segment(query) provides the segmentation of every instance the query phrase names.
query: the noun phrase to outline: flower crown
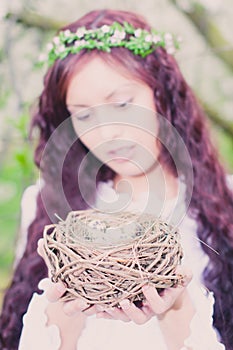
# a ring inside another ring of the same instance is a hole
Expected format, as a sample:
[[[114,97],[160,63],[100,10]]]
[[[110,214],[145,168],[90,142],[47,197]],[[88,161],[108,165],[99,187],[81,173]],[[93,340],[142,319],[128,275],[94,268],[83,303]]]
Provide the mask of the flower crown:
[[[112,25],[104,25],[95,29],[87,29],[85,26],[78,28],[76,32],[71,32],[70,30],[60,31],[47,46],[47,53],[41,55],[40,60],[41,63],[48,62],[50,66],[58,59],[64,59],[69,54],[75,54],[79,52],[83,49],[87,49],[89,50],[96,49],[108,52],[111,52],[111,47],[124,47],[131,51],[136,55],[140,55],[141,57],[145,57],[155,50],[158,47],[163,47],[169,54],[173,54],[179,47],[180,39],[174,37],[171,33],[159,32],[153,28],[149,31],[139,28],[135,28],[127,22],[122,25],[116,21]]]

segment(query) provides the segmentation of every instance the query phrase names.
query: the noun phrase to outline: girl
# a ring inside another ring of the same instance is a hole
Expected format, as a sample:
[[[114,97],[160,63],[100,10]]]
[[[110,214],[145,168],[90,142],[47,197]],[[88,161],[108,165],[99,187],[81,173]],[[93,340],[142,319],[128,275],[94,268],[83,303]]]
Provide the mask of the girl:
[[[175,350],[188,349],[196,350],[233,349],[232,316],[233,305],[232,288],[233,284],[232,195],[223,169],[218,160],[208,134],[203,113],[171,54],[176,44],[171,35],[156,32],[138,15],[122,11],[105,10],[93,11],[61,30],[48,48],[48,61],[51,66],[46,75],[37,113],[33,117],[32,126],[40,129],[39,143],[35,153],[35,161],[42,174],[41,184],[27,191],[25,202],[37,188],[37,209],[28,229],[27,241],[24,253],[16,267],[12,283],[6,294],[1,319],[1,349],[9,349],[80,349],[138,349],[142,347]],[[94,306],[90,308],[80,300],[62,304],[59,299],[66,289],[62,284],[53,284],[46,279],[47,271],[44,261],[37,253],[37,243],[42,234],[44,226],[54,221],[54,212],[63,219],[70,210],[85,209],[93,206],[111,211],[124,209],[148,211],[180,226],[185,264],[193,275],[192,282],[189,271],[180,266],[181,272],[186,276],[183,286],[167,289],[160,296],[154,287],[144,285],[143,291],[145,299],[141,308],[124,299],[119,308],[103,309]],[[38,291],[38,285],[44,292]]]

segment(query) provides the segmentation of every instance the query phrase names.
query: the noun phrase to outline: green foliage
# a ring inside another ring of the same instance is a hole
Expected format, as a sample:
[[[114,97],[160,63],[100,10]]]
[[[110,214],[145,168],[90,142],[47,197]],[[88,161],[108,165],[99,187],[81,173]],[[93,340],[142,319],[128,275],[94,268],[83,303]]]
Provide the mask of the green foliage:
[[[16,131],[18,135],[19,139],[19,145],[12,150],[12,155],[15,162],[15,166],[18,167],[18,171],[22,177],[21,181],[26,185],[32,181],[35,174],[34,173],[34,169],[33,156],[30,142],[28,137],[29,131],[29,114],[23,113],[20,118],[16,121],[11,121],[12,125]]]
[[[130,24],[126,22],[122,25],[118,22],[114,22],[110,25],[104,25],[95,29],[88,29],[85,27],[79,27],[76,32],[72,32],[68,29],[59,32],[47,46],[46,52],[40,56],[41,64],[46,63],[50,66],[58,59],[63,59],[67,57],[67,55],[72,54],[79,53],[82,49],[86,49],[90,50],[95,49],[110,52],[112,47],[124,47],[131,51],[136,55],[139,55],[145,57],[152,52],[158,47],[162,47],[166,49],[168,53],[174,53],[175,49],[179,48],[179,40],[169,33],[160,32],[154,29],[150,31],[135,28]]]
[[[213,126],[212,129],[212,140],[215,140],[215,143],[219,152],[219,155],[222,162],[225,167],[226,171],[227,172],[232,174],[233,172],[233,141],[232,137],[219,127]]]
[[[8,280],[12,264],[14,258],[15,240],[20,223],[20,202],[24,189],[35,180],[35,167],[33,163],[33,159],[32,148],[28,140],[28,131],[29,115],[24,113],[20,117],[17,121],[9,121],[8,128],[10,127],[11,133],[7,133],[11,136],[3,142],[7,142],[6,152],[0,155],[1,156],[0,175],[0,225],[3,233],[0,236],[0,289],[4,288]]]

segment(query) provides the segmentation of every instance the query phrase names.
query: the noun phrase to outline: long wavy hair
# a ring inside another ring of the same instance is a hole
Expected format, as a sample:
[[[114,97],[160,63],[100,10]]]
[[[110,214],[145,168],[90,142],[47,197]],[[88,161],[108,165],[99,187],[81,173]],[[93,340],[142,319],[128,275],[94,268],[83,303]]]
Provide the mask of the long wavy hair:
[[[44,225],[52,223],[47,208],[63,217],[67,214],[68,209],[86,209],[88,206],[82,195],[78,186],[77,170],[88,151],[84,145],[76,138],[71,124],[61,136],[58,143],[56,138],[50,142],[51,146],[45,157],[43,152],[53,132],[66,120],[70,119],[66,104],[66,93],[69,82],[76,69],[83,63],[94,55],[99,55],[105,62],[126,72],[149,85],[153,89],[156,110],[174,126],[184,141],[192,160],[194,183],[189,213],[196,219],[198,237],[221,254],[217,255],[203,244],[202,248],[209,257],[209,263],[203,274],[204,283],[208,289],[214,292],[215,300],[213,321],[227,350],[233,350],[233,238],[232,193],[227,185],[225,171],[219,162],[217,153],[211,143],[205,116],[193,94],[183,77],[174,58],[160,47],[145,58],[140,57],[123,48],[113,48],[110,54],[94,50],[90,52],[83,50],[78,54],[68,56],[62,60],[57,60],[47,73],[44,80],[44,89],[39,99],[38,108],[32,119],[32,128],[39,128],[40,132],[39,140],[35,153],[35,162],[42,173],[44,184],[37,198],[37,209],[35,217],[29,228],[26,249],[14,272],[11,284],[6,292],[0,322],[1,333],[0,338],[1,349],[17,350],[22,326],[22,319],[34,292],[38,292],[38,282],[48,274],[44,261],[37,254],[37,241],[42,235]],[[94,28],[117,21],[121,23],[126,21],[140,28],[150,29],[149,24],[140,16],[131,12],[110,10],[97,10],[88,13],[77,21],[63,28],[75,31],[81,26]],[[86,195],[90,203],[94,200],[93,176],[96,166],[100,168],[96,182],[115,178],[115,173],[105,165],[100,166],[94,156],[85,164],[85,174],[83,178],[86,182]],[[158,160],[175,175],[176,171],[173,162],[166,149],[162,147]],[[179,159],[188,191],[189,187],[189,174],[181,153],[177,152],[176,157]],[[60,181],[69,206],[64,206],[60,191],[57,191],[56,181]],[[175,150],[176,144],[168,132],[166,144],[171,144]],[[64,149],[74,140],[64,159]],[[63,163],[60,180],[55,176]]]

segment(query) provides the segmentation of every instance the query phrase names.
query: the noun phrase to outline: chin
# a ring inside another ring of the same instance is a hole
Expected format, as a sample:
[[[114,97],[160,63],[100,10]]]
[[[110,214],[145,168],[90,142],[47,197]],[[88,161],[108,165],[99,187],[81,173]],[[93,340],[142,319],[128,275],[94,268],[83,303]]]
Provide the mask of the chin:
[[[117,164],[113,164],[113,162],[109,162],[108,165],[111,169],[119,175],[124,176],[130,177],[135,177],[143,175],[146,175],[152,167],[152,165],[146,166],[148,167],[142,166],[140,167],[134,164],[127,162],[122,162]]]

